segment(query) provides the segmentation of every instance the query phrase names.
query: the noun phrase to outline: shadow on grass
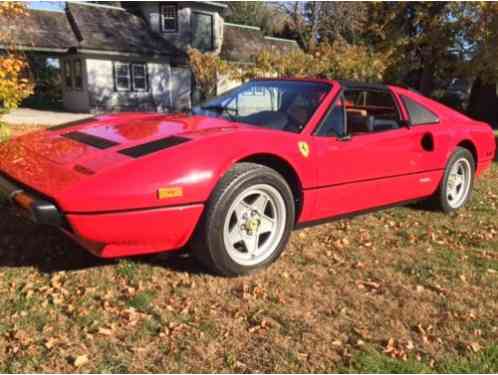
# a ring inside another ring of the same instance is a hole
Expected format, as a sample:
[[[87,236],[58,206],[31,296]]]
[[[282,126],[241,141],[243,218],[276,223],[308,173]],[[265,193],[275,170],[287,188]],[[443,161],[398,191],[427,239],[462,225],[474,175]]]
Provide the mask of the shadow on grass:
[[[497,162],[498,162],[498,130],[495,131],[496,136],[495,140],[496,144],[495,153],[495,157],[494,161]]]
[[[4,267],[8,268],[35,267],[41,272],[46,273],[87,269],[117,264],[118,260],[111,260],[98,258],[81,247],[63,233],[55,228],[35,225],[22,218],[17,217],[3,210],[0,220],[0,268]],[[130,261],[148,264],[158,267],[163,267],[180,272],[187,272],[195,274],[205,273],[204,269],[183,250],[176,252],[168,252],[157,254],[125,258]]]
[[[48,273],[86,269],[118,264],[119,259],[104,259],[94,256],[56,228],[36,225],[23,218],[18,217],[1,209],[0,203],[0,212],[4,211],[0,219],[0,268],[5,267],[9,268],[34,267],[44,273]],[[209,272],[203,267],[189,254],[187,249],[181,249],[177,251],[168,251],[160,253],[140,256],[126,257],[128,261],[150,265],[156,267],[163,267],[176,272],[185,272],[193,274],[205,274]],[[421,201],[405,206],[417,211],[429,211],[440,212],[430,202]]]

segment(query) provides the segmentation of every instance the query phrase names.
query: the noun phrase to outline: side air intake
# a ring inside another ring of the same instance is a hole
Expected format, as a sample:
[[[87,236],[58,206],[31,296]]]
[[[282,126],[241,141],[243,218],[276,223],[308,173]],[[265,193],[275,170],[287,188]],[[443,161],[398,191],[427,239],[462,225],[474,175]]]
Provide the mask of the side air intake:
[[[190,141],[190,139],[188,138],[176,136],[171,136],[157,140],[140,145],[125,149],[119,151],[119,153],[126,155],[133,158],[139,158],[159,151],[168,148]]]

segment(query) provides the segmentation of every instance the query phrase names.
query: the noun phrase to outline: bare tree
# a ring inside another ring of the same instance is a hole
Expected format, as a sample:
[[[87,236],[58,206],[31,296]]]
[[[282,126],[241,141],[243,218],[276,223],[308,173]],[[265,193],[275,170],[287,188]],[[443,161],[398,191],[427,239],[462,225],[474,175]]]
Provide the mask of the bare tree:
[[[294,31],[301,46],[308,51],[312,50],[322,41],[332,41],[341,38],[351,43],[357,42],[357,36],[362,32],[366,21],[367,7],[364,2],[350,2],[294,1],[292,2],[282,2],[276,5],[281,13],[286,14],[290,29]]]

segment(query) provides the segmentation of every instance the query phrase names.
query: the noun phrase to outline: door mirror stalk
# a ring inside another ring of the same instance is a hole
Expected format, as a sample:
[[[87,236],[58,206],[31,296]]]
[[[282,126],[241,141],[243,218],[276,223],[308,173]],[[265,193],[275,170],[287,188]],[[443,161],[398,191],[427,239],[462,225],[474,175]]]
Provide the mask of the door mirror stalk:
[[[343,137],[338,138],[338,140],[343,142],[348,141],[349,141],[353,138],[352,137],[349,133],[349,135],[341,136]]]
[[[400,126],[410,128],[412,127],[412,125],[410,121],[411,120],[399,120],[399,122]]]

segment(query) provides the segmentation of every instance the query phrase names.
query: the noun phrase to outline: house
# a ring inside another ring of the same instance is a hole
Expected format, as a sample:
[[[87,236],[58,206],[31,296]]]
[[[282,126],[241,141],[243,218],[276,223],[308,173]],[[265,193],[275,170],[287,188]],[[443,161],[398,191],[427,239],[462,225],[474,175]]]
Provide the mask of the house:
[[[119,6],[80,2],[67,2],[64,12],[54,12],[31,10],[22,23],[14,25],[0,22],[0,33],[6,29],[14,35],[19,49],[59,58],[61,63],[64,84],[63,95],[64,108],[69,111],[82,112],[127,111],[168,111],[189,108],[191,104],[193,81],[186,51],[191,47],[221,54],[227,61],[250,63],[252,58],[263,49],[285,52],[298,47],[295,41],[266,37],[259,28],[226,23],[222,17],[226,4],[211,2],[144,2],[118,2]]]

